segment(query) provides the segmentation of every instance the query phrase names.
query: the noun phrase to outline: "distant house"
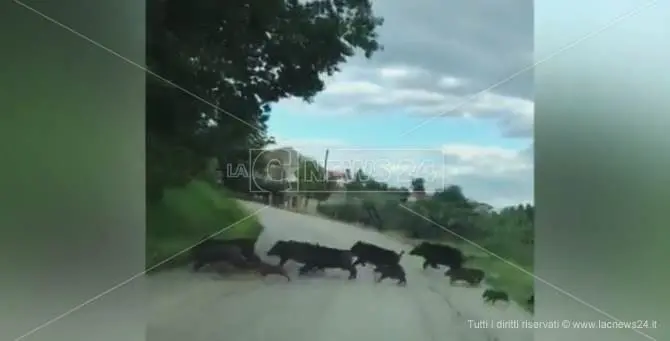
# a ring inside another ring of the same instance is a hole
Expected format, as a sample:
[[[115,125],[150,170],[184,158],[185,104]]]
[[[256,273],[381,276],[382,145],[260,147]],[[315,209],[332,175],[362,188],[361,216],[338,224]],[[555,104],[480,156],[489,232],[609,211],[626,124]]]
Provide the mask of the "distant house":
[[[291,147],[267,150],[263,156],[268,164],[269,172],[272,173],[272,177],[276,179],[285,178],[285,180],[292,181],[296,180],[296,173],[302,161],[307,159]],[[266,172],[263,168],[260,172]]]
[[[335,181],[337,184],[337,188],[339,189],[343,189],[348,182],[347,176],[345,172],[335,171],[328,171],[328,178]]]
[[[310,162],[313,160],[304,156],[291,147],[286,147],[269,150],[263,155],[268,163],[267,170],[261,169],[262,176],[270,180],[281,180],[289,183],[289,187],[283,192],[284,204],[287,207],[298,207],[300,202],[305,198],[303,194],[301,194],[300,189],[297,185],[298,181],[297,172],[303,162]]]

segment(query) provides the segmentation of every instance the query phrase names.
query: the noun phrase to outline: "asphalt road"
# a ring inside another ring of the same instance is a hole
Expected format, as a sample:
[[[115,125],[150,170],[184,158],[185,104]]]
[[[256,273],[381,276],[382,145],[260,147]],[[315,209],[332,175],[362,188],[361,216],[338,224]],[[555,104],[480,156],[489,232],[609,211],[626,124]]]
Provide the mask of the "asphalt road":
[[[376,340],[385,341],[472,340],[529,341],[533,339],[532,329],[475,328],[473,321],[491,321],[531,319],[530,315],[514,304],[491,306],[483,304],[481,297],[484,288],[450,287],[443,274],[444,270],[421,270],[421,259],[405,254],[401,262],[407,272],[408,286],[399,287],[392,281],[375,284],[371,268],[360,268],[357,280],[348,281],[346,272],[335,269],[303,278],[296,278],[297,265],[289,261],[287,268],[294,281],[289,282],[279,276],[269,276],[264,279],[252,274],[236,275],[225,279],[214,273],[194,274],[185,269],[149,276],[148,283],[151,300],[152,317],[147,331],[149,340],[172,341],[266,341],[309,341]],[[275,264],[276,259],[264,255],[277,239],[292,239],[311,241],[335,247],[348,248],[357,240],[364,240],[397,250],[409,250],[410,247],[379,233],[340,223],[272,208],[265,208],[257,214],[266,227],[257,244],[257,253]],[[251,210],[263,208],[260,204],[244,202]]]

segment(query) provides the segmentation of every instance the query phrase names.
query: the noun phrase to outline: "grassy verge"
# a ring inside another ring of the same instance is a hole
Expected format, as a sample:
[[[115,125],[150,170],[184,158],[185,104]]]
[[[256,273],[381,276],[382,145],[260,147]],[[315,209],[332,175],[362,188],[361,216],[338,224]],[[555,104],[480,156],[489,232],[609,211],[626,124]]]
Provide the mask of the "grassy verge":
[[[511,299],[529,312],[533,312],[533,307],[527,304],[528,297],[533,294],[534,282],[533,277],[506,262],[503,261],[478,248],[467,242],[441,241],[439,243],[445,244],[460,249],[466,256],[473,257],[465,263],[470,267],[480,268],[487,273],[486,283],[493,288],[497,290],[502,290],[508,293]],[[395,238],[412,245],[416,245],[423,240],[412,239],[408,238],[398,231],[389,231],[385,233]],[[524,265],[512,261],[510,262],[517,265],[531,273],[533,272],[532,266]],[[487,244],[483,242],[481,246],[488,249]],[[435,240],[425,240],[435,243]]]
[[[203,181],[194,181],[183,187],[168,189],[160,202],[147,207],[146,267],[150,268],[196,243],[203,237],[217,232],[241,220],[250,214],[236,201],[233,196]],[[256,218],[252,217],[241,222],[216,236],[221,239],[244,238],[258,238],[263,228]],[[185,264],[188,260],[188,251],[154,269],[158,270]]]
[[[512,260],[508,261],[518,266],[513,265],[487,253],[467,242],[445,242],[445,244],[449,244],[460,249],[467,255],[474,256],[468,262],[469,266],[482,269],[487,273],[486,283],[495,289],[504,291],[508,293],[511,299],[527,310],[532,312],[532,306],[527,305],[528,298],[533,294],[534,282],[533,277],[517,268],[520,267],[530,273],[533,272],[532,266],[520,264]],[[489,249],[484,241],[481,246],[487,249]]]
[[[534,278],[515,267],[492,256],[485,256],[483,257],[474,259],[471,263],[474,267],[480,268],[493,276],[487,277],[486,282],[492,287],[498,290],[502,290],[508,293],[511,299],[527,310],[533,312],[533,307],[527,304],[528,297],[533,294]],[[532,273],[532,269],[517,264],[529,272]]]

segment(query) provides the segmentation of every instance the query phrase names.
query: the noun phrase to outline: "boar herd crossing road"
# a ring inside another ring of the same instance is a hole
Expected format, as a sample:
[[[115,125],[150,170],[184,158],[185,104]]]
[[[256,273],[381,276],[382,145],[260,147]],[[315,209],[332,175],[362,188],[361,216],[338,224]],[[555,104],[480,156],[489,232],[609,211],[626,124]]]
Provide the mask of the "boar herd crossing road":
[[[502,308],[483,305],[482,294],[486,288],[476,289],[450,286],[443,270],[423,269],[423,259],[405,254],[400,261],[406,272],[408,285],[399,287],[393,280],[376,283],[372,267],[359,267],[357,278],[349,281],[347,271],[329,270],[317,276],[296,277],[299,265],[290,261],[284,266],[295,279],[290,282],[279,276],[269,276],[259,280],[258,276],[238,276],[225,280],[210,273],[194,274],[187,268],[148,276],[148,290],[151,302],[151,317],[146,338],[151,341],[211,341],[215,340],[240,341],[340,341],[344,340],[389,341],[432,341],[443,340],[466,341],[530,341],[533,337],[531,329],[499,329],[471,328],[467,320],[531,319],[530,315],[514,304]],[[302,215],[274,208],[266,208],[257,213],[266,228],[256,244],[257,254],[266,262],[276,264],[278,258],[267,256],[267,251],[279,240],[300,240],[347,250],[360,239],[392,250],[408,250],[412,248],[379,233],[316,217]],[[252,212],[262,208],[261,204],[243,202]]]

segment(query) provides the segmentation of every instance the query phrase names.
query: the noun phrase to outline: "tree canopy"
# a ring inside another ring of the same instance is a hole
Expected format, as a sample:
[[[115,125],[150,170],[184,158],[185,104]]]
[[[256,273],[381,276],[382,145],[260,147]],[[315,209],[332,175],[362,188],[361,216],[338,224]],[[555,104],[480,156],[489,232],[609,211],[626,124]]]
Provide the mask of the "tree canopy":
[[[341,64],[358,52],[369,58],[380,49],[376,30],[384,20],[374,15],[370,0],[317,0],[309,1],[287,0],[252,1],[176,0],[149,0],[147,4],[147,67],[161,78],[147,76],[147,128],[148,190],[159,194],[163,187],[185,182],[203,169],[209,156],[218,157],[220,165],[248,161],[250,150],[260,150],[273,140],[267,133],[267,124],[272,104],[283,98],[296,97],[309,101],[324,88],[323,78],[338,71]],[[180,156],[171,155],[177,150]]]
[[[417,192],[425,192],[425,179],[421,178],[413,178],[411,182],[411,187],[412,191]]]

